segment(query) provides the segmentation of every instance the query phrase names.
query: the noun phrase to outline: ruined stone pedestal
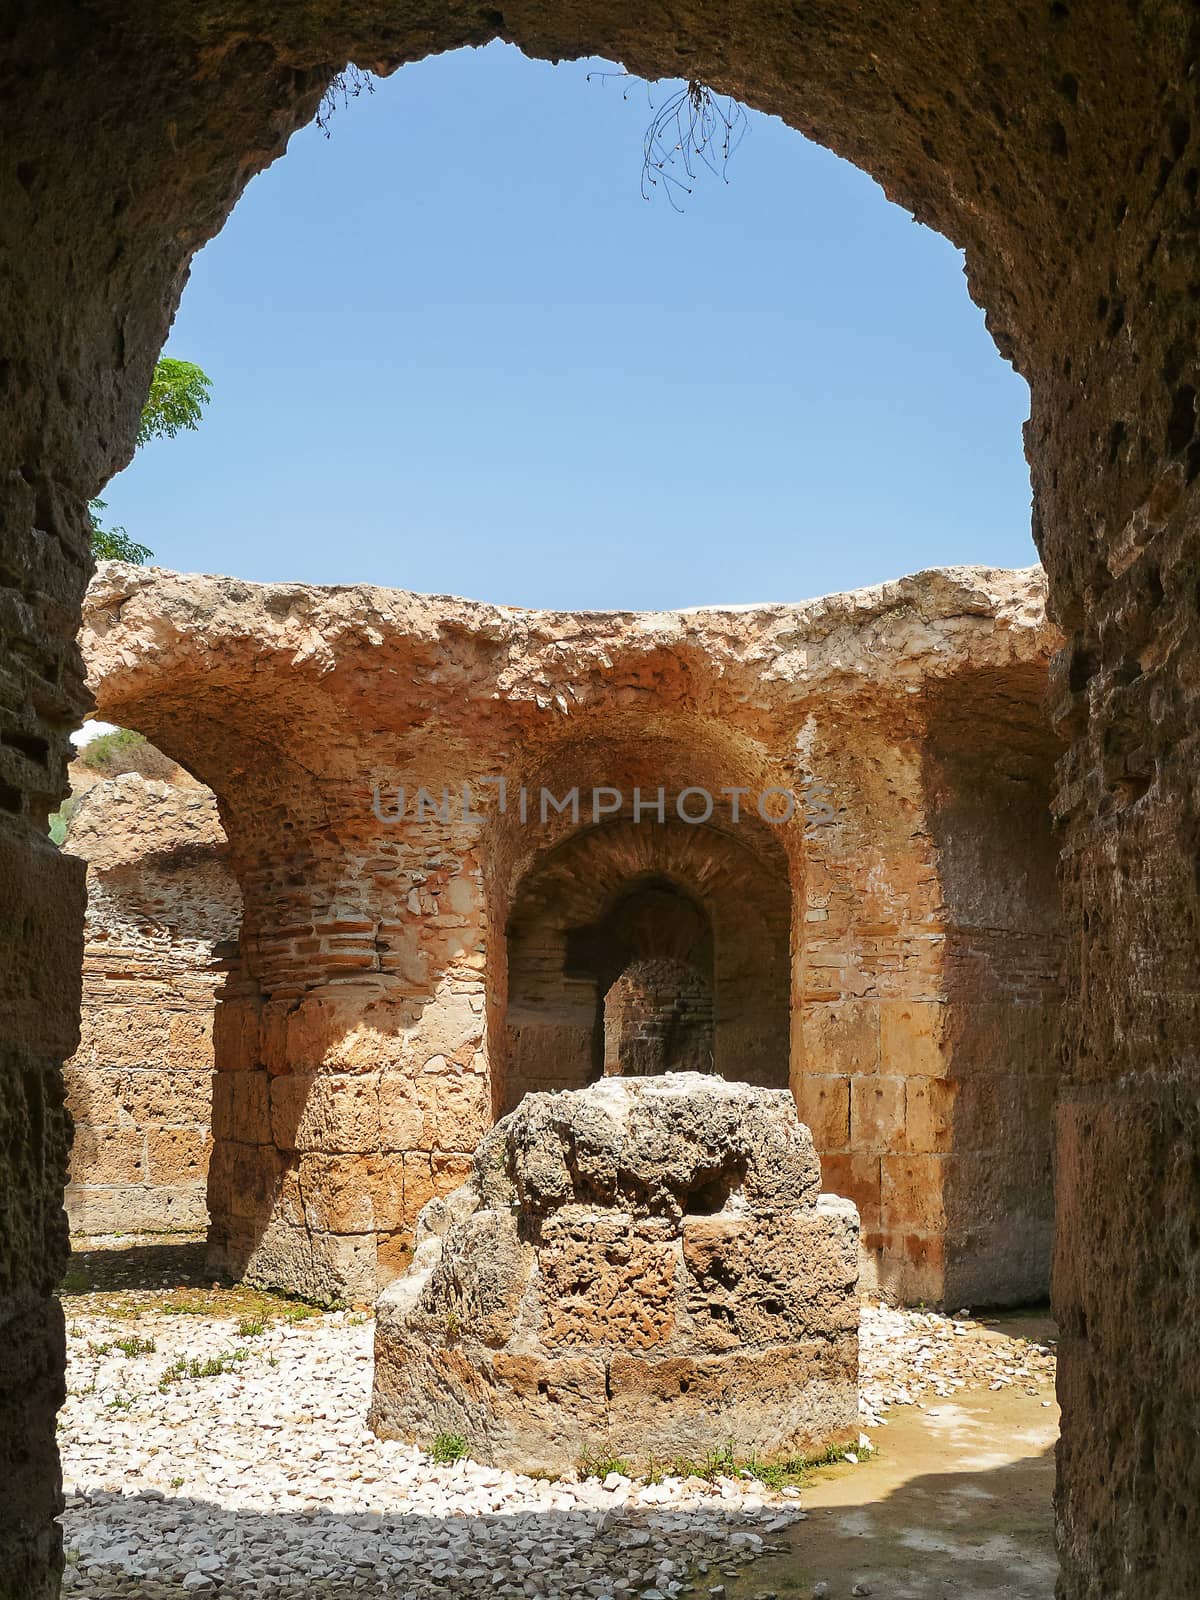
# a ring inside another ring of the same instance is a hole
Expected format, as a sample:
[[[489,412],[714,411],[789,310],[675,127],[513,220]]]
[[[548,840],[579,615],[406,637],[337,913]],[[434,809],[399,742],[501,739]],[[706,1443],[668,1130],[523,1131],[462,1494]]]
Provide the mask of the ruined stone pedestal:
[[[605,1079],[582,1091],[530,1095],[478,1145],[472,1178],[446,1199],[432,1201],[419,1218],[414,1265],[379,1299],[372,1425],[379,1434],[428,1444],[440,1433],[462,1434],[474,1459],[518,1470],[559,1472],[605,1454],[638,1466],[704,1457],[717,1448],[770,1461],[857,1437],[858,1214],[851,1202],[819,1193],[819,1161],[790,1095],[685,1072],[646,1079]]]

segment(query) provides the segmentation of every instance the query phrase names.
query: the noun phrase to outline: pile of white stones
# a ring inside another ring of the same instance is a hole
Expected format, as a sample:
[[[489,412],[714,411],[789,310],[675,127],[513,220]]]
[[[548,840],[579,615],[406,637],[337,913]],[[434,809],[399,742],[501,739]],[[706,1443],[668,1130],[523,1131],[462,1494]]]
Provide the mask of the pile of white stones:
[[[201,1596],[464,1596],[671,1600],[682,1593],[721,1596],[723,1585],[801,1515],[793,1489],[777,1496],[751,1478],[671,1479],[645,1486],[612,1471],[604,1480],[542,1482],[464,1461],[442,1466],[416,1448],[378,1440],[365,1427],[372,1361],[372,1325],[361,1317],[341,1313],[273,1324],[252,1337],[239,1337],[236,1321],[194,1316],[72,1317],[67,1398],[59,1426],[68,1504],[63,1520],[68,1563],[64,1594],[162,1600]],[[154,1350],[138,1352],[135,1339],[153,1340]]]

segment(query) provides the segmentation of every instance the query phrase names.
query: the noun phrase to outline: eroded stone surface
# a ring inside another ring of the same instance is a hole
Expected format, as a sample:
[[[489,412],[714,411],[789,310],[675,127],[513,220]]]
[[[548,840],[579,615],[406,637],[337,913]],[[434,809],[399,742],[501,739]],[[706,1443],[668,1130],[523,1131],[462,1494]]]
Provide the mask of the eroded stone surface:
[[[180,782],[150,780],[131,772],[87,787],[71,816],[65,849],[88,862],[81,1040],[65,1071],[68,1108],[76,1125],[66,1206],[74,1233],[85,1234],[204,1227],[207,1221],[206,1188],[213,1127],[213,1021],[219,993],[236,991],[241,904],[213,794],[180,774]],[[225,1075],[216,1122],[227,1131],[231,1080]]]
[[[858,1216],[850,1202],[818,1194],[819,1161],[788,1093],[729,1083],[696,1073],[606,1080],[586,1090],[529,1096],[480,1143],[469,1182],[422,1213],[413,1267],[378,1302],[372,1424],[384,1436],[410,1438],[457,1432],[480,1460],[522,1470],[563,1471],[600,1454],[640,1462],[701,1459],[728,1443],[737,1455],[773,1460],[852,1440],[857,1431]]]

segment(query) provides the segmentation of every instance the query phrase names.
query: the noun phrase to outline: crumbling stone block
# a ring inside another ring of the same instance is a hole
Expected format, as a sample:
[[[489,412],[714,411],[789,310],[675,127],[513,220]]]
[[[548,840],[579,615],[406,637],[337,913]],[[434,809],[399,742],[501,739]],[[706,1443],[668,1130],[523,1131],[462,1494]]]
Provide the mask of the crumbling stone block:
[[[443,1431],[464,1435],[475,1458],[518,1470],[563,1471],[590,1455],[608,1454],[637,1464],[703,1457],[717,1447],[770,1461],[856,1437],[858,1216],[851,1202],[819,1193],[820,1170],[811,1135],[798,1120],[791,1095],[690,1072],[645,1078],[606,1078],[584,1090],[530,1095],[479,1143],[467,1182],[420,1213],[414,1262],[378,1301],[373,1425],[381,1435],[427,1442]]]

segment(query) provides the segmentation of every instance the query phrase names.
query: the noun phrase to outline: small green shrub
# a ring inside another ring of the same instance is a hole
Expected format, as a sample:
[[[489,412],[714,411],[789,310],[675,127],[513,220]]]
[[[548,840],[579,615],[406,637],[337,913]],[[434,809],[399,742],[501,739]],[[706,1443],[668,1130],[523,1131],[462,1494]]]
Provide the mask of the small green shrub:
[[[435,1439],[430,1452],[431,1459],[437,1464],[450,1465],[464,1458],[467,1453],[467,1442],[464,1436],[457,1434],[441,1433]]]
[[[265,1330],[266,1323],[261,1318],[245,1317],[239,1321],[237,1331],[240,1337],[249,1338],[260,1336]]]
[[[633,1477],[631,1466],[625,1459],[604,1451],[586,1451],[577,1463],[579,1473],[582,1478],[595,1478],[601,1481],[613,1472],[628,1477]]]
[[[282,1313],[282,1317],[285,1322],[293,1324],[308,1320],[320,1314],[320,1309],[316,1306],[301,1302],[296,1302],[288,1305]]]
[[[52,842],[61,847],[66,841],[71,817],[78,803],[78,797],[70,794],[63,802],[58,811],[49,815],[49,834]]]
[[[118,729],[91,740],[81,751],[78,759],[88,769],[108,777],[134,771],[149,779],[168,779],[175,774],[177,764],[154,746],[141,734],[131,730]]]

